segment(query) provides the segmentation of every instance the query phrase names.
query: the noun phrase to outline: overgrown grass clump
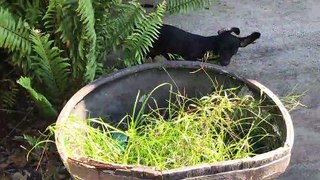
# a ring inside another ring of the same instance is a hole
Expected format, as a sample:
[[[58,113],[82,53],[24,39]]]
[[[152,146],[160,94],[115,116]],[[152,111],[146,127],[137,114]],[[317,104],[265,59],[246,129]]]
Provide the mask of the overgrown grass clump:
[[[158,87],[150,93],[144,96],[137,95],[134,110],[136,112],[137,104],[141,103],[141,108],[138,113],[133,113],[123,118],[118,125],[114,126],[104,122],[108,119],[91,118],[86,121],[80,120],[75,117],[70,117],[68,121],[59,128],[65,128],[63,137],[67,153],[72,157],[86,157],[95,160],[112,163],[153,166],[161,170],[194,165],[204,163],[210,163],[254,156],[255,154],[271,150],[280,146],[280,134],[277,127],[274,122],[279,116],[272,113],[271,109],[275,107],[264,105],[263,99],[257,100],[251,94],[239,95],[239,88],[227,89],[220,89],[200,98],[189,98],[179,93],[170,92],[168,107],[164,108],[159,107],[153,108],[149,107],[150,102],[157,104],[152,98],[152,94]],[[92,124],[98,125],[98,128],[92,127]]]

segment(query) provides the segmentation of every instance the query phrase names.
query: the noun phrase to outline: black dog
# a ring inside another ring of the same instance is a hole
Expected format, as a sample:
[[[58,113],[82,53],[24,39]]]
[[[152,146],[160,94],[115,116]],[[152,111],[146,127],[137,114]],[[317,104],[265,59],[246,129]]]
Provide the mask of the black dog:
[[[245,47],[250,44],[260,37],[260,32],[254,32],[250,35],[245,37],[237,37],[240,33],[240,29],[235,27],[228,30],[219,30],[217,36],[212,36],[206,37],[190,33],[176,27],[164,24],[160,30],[160,34],[157,40],[153,43],[153,47],[147,56],[153,58],[158,55],[163,55],[165,58],[170,59],[167,53],[180,55],[183,59],[193,61],[199,60],[203,57],[206,52],[211,51],[215,54],[219,56],[219,61],[222,66],[226,66],[230,63],[231,57],[237,53],[239,47]],[[236,35],[231,34],[233,31]]]

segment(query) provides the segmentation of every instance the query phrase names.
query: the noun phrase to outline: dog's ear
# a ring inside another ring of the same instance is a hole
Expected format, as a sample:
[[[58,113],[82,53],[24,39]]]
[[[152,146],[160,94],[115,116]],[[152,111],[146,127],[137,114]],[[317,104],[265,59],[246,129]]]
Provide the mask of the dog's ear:
[[[254,41],[259,38],[260,38],[261,34],[262,33],[256,32],[254,32],[250,35],[245,37],[241,37],[239,38],[240,40],[240,47],[246,47],[247,45],[255,43]]]
[[[240,29],[236,27],[232,27],[230,31],[234,32],[236,35],[240,35]]]
[[[236,34],[237,35],[241,34],[240,33],[240,29],[236,27],[233,27],[229,28],[224,28],[219,30],[218,33],[219,34],[221,34],[225,32],[229,33],[233,33],[232,32]]]

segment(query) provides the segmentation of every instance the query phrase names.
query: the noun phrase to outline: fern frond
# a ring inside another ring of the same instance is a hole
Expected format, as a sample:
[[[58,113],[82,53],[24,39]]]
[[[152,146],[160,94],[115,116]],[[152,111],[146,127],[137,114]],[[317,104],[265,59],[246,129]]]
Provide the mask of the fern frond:
[[[28,74],[30,72],[31,68],[31,61],[32,61],[30,57],[31,56],[24,56],[23,54],[17,53],[13,53],[12,58],[11,56],[11,61],[13,65],[18,67],[22,70],[23,74]]]
[[[39,28],[43,28],[43,26],[42,19],[44,15],[46,10],[46,6],[45,1],[41,0],[26,0],[22,5],[25,11],[25,15],[23,17],[24,19],[31,27],[39,29]]]
[[[67,87],[68,79],[70,72],[70,65],[67,58],[63,58],[59,55],[62,51],[53,45],[53,41],[49,39],[49,35],[43,35],[36,30],[32,30],[32,33],[30,37],[33,43],[33,51],[37,54],[34,56],[32,56],[33,62],[32,67],[33,65],[34,73],[35,77],[42,83],[46,84],[46,91],[50,96],[48,97],[54,98],[61,97],[64,93],[65,88]]]
[[[68,1],[63,4],[62,3],[61,14],[61,19],[60,23],[56,24],[58,26],[58,30],[57,28],[56,32],[61,34],[60,39],[65,43],[72,43],[74,40],[77,41],[76,36],[78,33],[76,32],[80,32],[79,29],[78,25],[80,26],[80,24],[78,24],[76,12],[75,9],[77,5],[74,1]],[[48,20],[50,17],[52,18],[54,12],[47,12],[51,15],[47,15]],[[56,10],[60,10],[59,6],[58,9]],[[53,22],[51,23],[54,23],[54,19]]]
[[[172,14],[174,13],[185,12],[189,11],[190,10],[194,10],[202,8],[210,5],[214,0],[169,0],[168,3],[166,11]]]
[[[77,9],[75,10],[78,12],[78,16],[80,16],[80,20],[83,24],[84,25],[82,30],[81,37],[78,50],[79,54],[82,59],[86,59],[86,70],[84,75],[84,79],[87,83],[93,80],[94,79],[97,66],[96,57],[96,37],[95,26],[94,11],[91,0],[79,0],[78,2],[79,4]]]
[[[47,10],[45,14],[42,19],[43,19],[45,28],[46,28],[47,32],[47,33],[51,34],[55,34],[61,21],[62,12],[62,8],[63,4],[62,4],[61,0],[50,0],[49,3]]]
[[[103,61],[104,58],[107,54],[112,48],[112,44],[110,40],[111,35],[114,31],[111,30],[115,28],[114,23],[112,23],[113,20],[107,17],[111,17],[111,14],[109,10],[114,4],[113,1],[109,1],[108,3],[104,0],[96,0],[94,1],[93,2],[93,7],[95,10],[95,15],[94,13],[95,19],[95,29],[97,38],[96,39],[96,53],[97,57],[96,60],[98,63]],[[98,76],[97,73],[96,76]]]
[[[126,51],[126,55],[125,64],[129,66],[136,64],[141,64],[143,59],[145,55],[149,50],[150,47],[152,47],[152,44],[157,37],[158,37],[159,31],[158,29],[161,27],[162,23],[162,18],[164,14],[166,5],[165,1],[161,3],[157,7],[156,11],[149,14],[138,24],[133,34],[127,37],[126,41],[124,46]]]
[[[17,17],[19,17],[23,18],[25,13],[25,8],[23,8],[24,3],[25,5],[25,0],[14,0],[14,2],[13,2],[10,0],[0,0],[0,7],[1,7],[8,10]]]
[[[79,52],[79,48],[80,38],[82,31],[82,24],[80,21],[76,11],[75,11],[77,7],[78,6],[77,1],[63,1],[62,4],[61,15],[61,19],[60,23],[56,24],[57,28],[56,32],[60,39],[56,39],[56,42],[60,42],[64,45],[65,49],[64,53],[70,58],[71,64],[71,68],[72,78],[80,84],[83,80],[83,75],[85,71],[86,61],[80,57]]]
[[[0,107],[5,108],[12,108],[15,104],[16,100],[16,96],[19,90],[18,91],[17,84],[11,79],[4,79],[0,80],[1,85],[0,88]]]
[[[96,73],[97,76],[99,77],[106,74],[109,74],[116,71],[115,67],[104,67],[102,63],[98,63]]]
[[[0,7],[5,8],[9,8],[10,7],[10,3],[6,0],[0,0]]]
[[[31,82],[30,78],[26,77],[22,77],[16,82],[19,84],[27,90],[31,96],[39,110],[39,111],[44,117],[51,118],[56,118],[57,116],[57,112],[52,105],[47,99],[46,97],[39,93],[34,89],[31,86]]]
[[[21,53],[21,54],[26,55],[30,54],[31,48],[31,43],[29,40],[29,35],[30,31],[29,30],[26,26],[28,26],[28,24],[20,19],[19,20],[15,20],[14,16],[6,9],[4,9],[0,7],[0,35],[1,33],[0,40],[0,47],[6,48],[10,51]]]
[[[115,29],[118,29],[118,31],[111,31],[113,32],[111,41],[115,46],[121,44],[128,36],[132,34],[136,26],[137,26],[144,20],[145,16],[145,9],[137,2],[132,1],[127,4],[121,4],[115,7],[116,10],[121,9],[115,13],[117,13],[117,17],[116,17],[114,22],[115,24]]]
[[[87,56],[88,61],[86,67],[86,71],[84,75],[84,80],[87,84],[88,83],[94,80],[94,79],[96,75],[97,67],[98,65],[96,61],[96,56],[92,54],[91,54]]]
[[[91,0],[79,0],[78,2],[79,4],[77,9],[75,10],[77,11],[81,21],[82,21],[85,26],[84,25],[85,34],[88,39],[95,39],[96,37],[95,31],[94,28],[95,21],[94,16],[94,11]]]

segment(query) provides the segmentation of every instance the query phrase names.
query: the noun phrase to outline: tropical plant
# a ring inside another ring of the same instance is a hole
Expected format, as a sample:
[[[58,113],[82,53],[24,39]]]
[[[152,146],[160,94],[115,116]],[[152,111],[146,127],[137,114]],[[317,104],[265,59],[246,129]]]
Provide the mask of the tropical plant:
[[[74,91],[103,74],[107,73],[102,64],[107,55],[117,50],[123,50],[123,61],[126,66],[130,66],[143,63],[145,56],[158,34],[158,30],[161,26],[164,13],[174,13],[203,7],[209,4],[210,0],[173,0],[160,2],[153,11],[147,12],[137,0],[52,0],[48,1],[38,0],[0,0],[0,47],[5,50],[8,55],[8,63],[13,66],[17,74],[24,77],[17,82],[27,90],[34,101],[41,101],[36,103],[38,108],[45,108],[45,114],[54,116],[64,102]],[[4,104],[12,106],[15,101],[16,90],[9,93],[8,89],[16,89],[16,78],[1,77],[1,81],[7,82],[6,88],[1,86],[0,96],[5,98]],[[106,68],[113,70],[112,66]]]

